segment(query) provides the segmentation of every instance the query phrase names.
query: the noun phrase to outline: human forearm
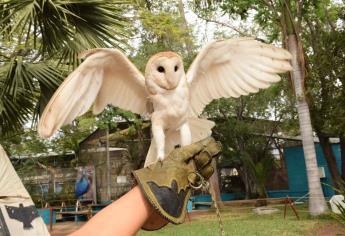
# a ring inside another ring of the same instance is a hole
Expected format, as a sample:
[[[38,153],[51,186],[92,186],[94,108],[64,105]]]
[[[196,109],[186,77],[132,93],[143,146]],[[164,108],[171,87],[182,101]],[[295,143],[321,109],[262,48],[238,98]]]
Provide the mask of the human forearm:
[[[69,236],[79,236],[96,235],[100,236],[107,235],[123,235],[121,236],[134,235],[138,231],[148,218],[153,212],[151,205],[149,204],[140,190],[139,187],[134,187],[133,189],[119,199],[108,206],[98,213],[92,218],[82,227],[78,230]]]

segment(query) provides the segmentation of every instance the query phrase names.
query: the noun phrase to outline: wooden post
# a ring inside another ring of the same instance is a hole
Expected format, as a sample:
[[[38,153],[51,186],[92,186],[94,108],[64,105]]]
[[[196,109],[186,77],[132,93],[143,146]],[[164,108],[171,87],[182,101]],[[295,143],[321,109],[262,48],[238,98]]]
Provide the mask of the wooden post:
[[[50,222],[49,220],[50,226],[50,232],[52,232],[53,228],[53,208],[52,207],[48,208],[50,209]]]
[[[286,216],[286,212],[287,204],[289,204],[293,211],[297,219],[300,220],[297,210],[295,207],[294,203],[288,195],[285,201],[284,216],[284,220]]]
[[[90,205],[88,205],[88,209],[87,218],[89,221],[92,217],[92,204]]]
[[[93,198],[93,203],[96,204],[97,202],[97,193],[96,178],[96,170],[94,164],[92,167],[92,182]]]
[[[107,189],[108,201],[112,200],[111,199],[111,173],[110,162],[109,145],[109,125],[106,130],[106,150],[107,166]]]
[[[295,215],[296,215],[297,219],[300,220],[299,216],[296,209],[294,204],[293,201],[292,202],[289,196],[288,199],[288,200],[292,209],[293,210]]]

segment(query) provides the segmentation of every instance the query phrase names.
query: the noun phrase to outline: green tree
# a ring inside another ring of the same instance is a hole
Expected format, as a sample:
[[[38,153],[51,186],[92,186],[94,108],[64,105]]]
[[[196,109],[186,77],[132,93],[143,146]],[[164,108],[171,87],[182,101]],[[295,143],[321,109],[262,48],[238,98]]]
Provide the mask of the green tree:
[[[296,116],[296,112],[290,112],[295,110],[290,101],[290,93],[284,90],[288,85],[287,80],[283,81],[273,86],[256,94],[236,99],[221,99],[213,102],[205,109],[205,114],[216,121],[216,127],[212,130],[216,138],[222,142],[223,148],[222,162],[237,169],[240,177],[245,186],[246,198],[257,197],[266,197],[265,181],[275,167],[274,163],[274,158],[271,151],[274,146],[274,136],[279,132],[285,131],[286,127],[291,127],[291,117]]]
[[[176,1],[168,1],[143,1],[143,3],[139,4],[136,10],[138,23],[141,27],[138,28],[136,33],[140,39],[140,45],[137,51],[132,58],[135,63],[141,71],[145,71],[145,66],[149,58],[156,53],[163,51],[173,51],[180,54],[184,60],[184,65],[187,69],[194,56],[195,48],[194,36],[190,28],[186,26],[187,22],[181,13],[182,10]]]
[[[306,30],[303,33],[304,43],[309,50],[307,51],[309,68],[307,75],[306,86],[310,100],[313,125],[320,141],[334,184],[337,185],[342,183],[342,178],[337,166],[335,156],[332,149],[330,141],[330,137],[340,137],[340,143],[344,143],[345,115],[344,111],[345,101],[344,97],[345,93],[344,86],[345,71],[343,66],[345,62],[345,47],[343,43],[345,39],[344,28],[343,24],[335,25],[339,21],[345,22],[341,18],[344,5],[332,4],[325,2],[320,2],[317,6],[318,11],[309,13],[308,17],[305,17]],[[345,154],[345,146],[341,144],[341,152]],[[345,157],[343,154],[343,169],[345,173]]]
[[[0,136],[0,141],[9,156],[17,155],[18,156],[31,154],[38,153],[44,153],[48,152],[51,148],[51,143],[47,140],[43,140],[39,138],[36,132],[30,129],[25,129],[20,132],[20,133],[4,139]]]

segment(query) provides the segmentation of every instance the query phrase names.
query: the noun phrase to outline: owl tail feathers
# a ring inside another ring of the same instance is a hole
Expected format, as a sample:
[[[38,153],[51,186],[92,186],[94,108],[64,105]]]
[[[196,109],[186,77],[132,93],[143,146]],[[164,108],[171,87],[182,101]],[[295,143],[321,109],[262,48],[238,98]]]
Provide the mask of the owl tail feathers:
[[[155,163],[157,160],[157,151],[155,141],[152,139],[151,138],[151,143],[145,160],[144,167],[146,167],[151,164]]]
[[[206,119],[196,118],[189,118],[188,121],[190,128],[192,136],[192,143],[197,142],[201,140],[210,136],[211,136],[212,132],[211,130],[214,126],[216,124],[212,121]]]
[[[212,132],[211,129],[214,127],[215,123],[206,119],[196,118],[190,117],[192,118],[188,118],[188,123],[191,131],[192,139],[192,143],[197,142],[201,140],[210,136]],[[180,145],[180,139],[181,141],[179,130],[171,130],[166,132],[165,143],[165,154],[167,155],[176,147],[174,146]],[[157,150],[156,145],[154,140],[152,138],[150,147],[146,157],[145,163],[144,165],[145,167],[156,162],[157,160]]]

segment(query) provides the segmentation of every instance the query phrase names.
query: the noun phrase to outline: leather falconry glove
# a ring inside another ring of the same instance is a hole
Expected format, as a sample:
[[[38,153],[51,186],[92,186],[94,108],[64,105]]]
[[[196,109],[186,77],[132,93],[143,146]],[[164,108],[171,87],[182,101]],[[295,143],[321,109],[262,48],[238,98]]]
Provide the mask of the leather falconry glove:
[[[176,224],[183,223],[186,215],[186,205],[191,193],[191,188],[198,188],[213,174],[214,170],[211,164],[212,158],[219,156],[221,149],[221,144],[212,138],[207,138],[200,141],[184,147],[173,150],[162,162],[158,162],[133,172],[137,182],[148,201],[161,217],[157,217],[157,214],[153,214],[144,224],[143,229],[150,230],[157,230],[164,226],[169,222]],[[163,217],[165,220],[160,219]]]

